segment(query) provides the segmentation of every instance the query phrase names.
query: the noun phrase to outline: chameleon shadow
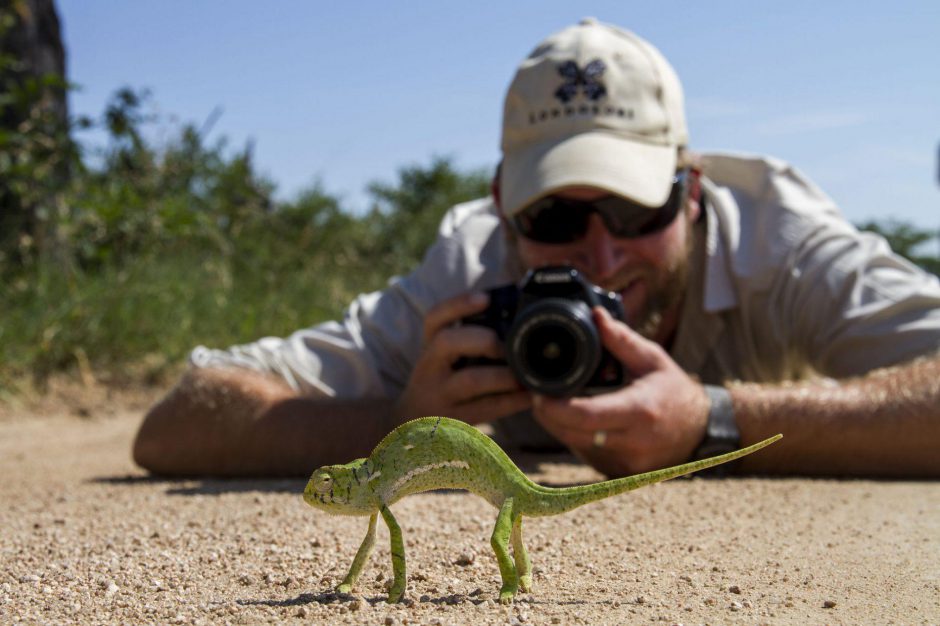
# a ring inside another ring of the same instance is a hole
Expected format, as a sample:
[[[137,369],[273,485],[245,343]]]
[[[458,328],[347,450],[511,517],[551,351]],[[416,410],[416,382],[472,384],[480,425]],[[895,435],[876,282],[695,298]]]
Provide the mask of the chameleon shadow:
[[[369,597],[364,597],[351,594],[345,594],[332,591],[325,591],[318,593],[303,593],[295,597],[281,600],[262,599],[256,600],[236,600],[236,604],[243,606],[266,606],[278,608],[301,606],[312,604],[328,605],[333,604],[350,603],[360,598],[360,597],[371,605],[375,605],[381,602],[385,602],[388,597],[384,595]]]
[[[281,608],[301,606],[317,603],[323,605],[350,603],[361,598],[373,606],[386,601],[388,596],[383,595],[367,597],[350,594],[344,594],[333,591],[326,591],[318,593],[303,593],[293,598],[278,600],[263,599],[257,600],[236,600],[236,604],[243,606],[267,606],[275,608]],[[462,594],[453,594],[416,601],[409,598],[404,599],[406,604],[430,604],[438,606],[457,606],[463,604],[469,604],[480,605],[493,598],[487,598],[470,593],[470,595]],[[599,600],[595,601],[579,600],[554,601],[548,600],[539,600],[529,596],[515,599],[515,604],[555,606],[596,605],[613,605],[613,600]]]
[[[130,475],[108,476],[91,478],[87,481],[94,484],[136,486],[166,485],[166,495],[177,496],[221,495],[231,493],[252,493],[252,492],[301,494],[307,481],[300,478],[194,478]]]

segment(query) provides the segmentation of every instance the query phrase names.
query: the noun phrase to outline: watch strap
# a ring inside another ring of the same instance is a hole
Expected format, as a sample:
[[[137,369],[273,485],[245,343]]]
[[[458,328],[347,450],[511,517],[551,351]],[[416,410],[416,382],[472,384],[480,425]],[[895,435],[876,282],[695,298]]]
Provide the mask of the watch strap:
[[[740,434],[735,419],[731,394],[726,387],[712,385],[703,385],[704,389],[709,399],[710,403],[705,435],[702,441],[694,452],[693,459],[698,460],[733,451],[739,447],[740,441]]]

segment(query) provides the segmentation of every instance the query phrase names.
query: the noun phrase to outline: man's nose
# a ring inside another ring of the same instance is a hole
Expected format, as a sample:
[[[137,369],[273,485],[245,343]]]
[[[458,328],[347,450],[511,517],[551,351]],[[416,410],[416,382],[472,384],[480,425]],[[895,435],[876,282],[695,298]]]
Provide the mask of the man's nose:
[[[587,231],[582,241],[582,246],[580,252],[588,274],[593,282],[601,284],[615,276],[621,265],[625,256],[623,242],[611,234],[600,215],[595,213],[590,215]]]

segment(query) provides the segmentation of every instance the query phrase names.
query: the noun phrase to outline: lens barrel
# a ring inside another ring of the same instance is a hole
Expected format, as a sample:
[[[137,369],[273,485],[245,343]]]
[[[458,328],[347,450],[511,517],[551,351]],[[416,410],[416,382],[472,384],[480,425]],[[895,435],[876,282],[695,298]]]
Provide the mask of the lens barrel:
[[[581,301],[559,298],[546,298],[537,301],[519,312],[507,335],[507,361],[521,383],[534,392],[557,397],[576,395],[592,377],[599,364],[602,353],[602,345],[588,305]]]

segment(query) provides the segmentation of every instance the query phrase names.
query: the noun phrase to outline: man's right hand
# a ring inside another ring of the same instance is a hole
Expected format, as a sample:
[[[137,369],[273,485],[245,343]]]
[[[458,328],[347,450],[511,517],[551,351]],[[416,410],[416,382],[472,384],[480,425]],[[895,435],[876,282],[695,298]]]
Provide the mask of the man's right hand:
[[[462,357],[487,357],[495,359],[504,359],[504,347],[492,329],[474,325],[454,326],[455,322],[466,316],[483,311],[488,303],[488,295],[476,292],[462,295],[442,302],[428,311],[424,321],[423,348],[407,385],[396,405],[393,419],[404,420],[427,416],[446,416],[473,424],[490,421],[531,408],[531,396],[517,381],[507,365],[471,366],[454,371],[453,364]]]

